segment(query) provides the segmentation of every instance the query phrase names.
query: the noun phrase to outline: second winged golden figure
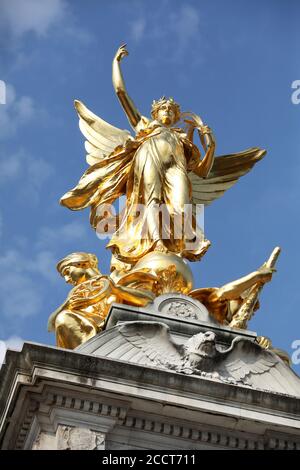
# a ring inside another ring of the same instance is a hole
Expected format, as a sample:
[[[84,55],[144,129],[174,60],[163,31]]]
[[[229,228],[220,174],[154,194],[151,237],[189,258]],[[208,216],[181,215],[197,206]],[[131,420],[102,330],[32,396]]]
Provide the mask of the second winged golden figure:
[[[212,132],[197,115],[190,113],[181,113],[180,106],[172,99],[162,98],[152,104],[151,118],[142,117],[127,93],[120,67],[121,60],[128,54],[124,45],[118,49],[113,61],[113,84],[117,95],[135,133],[134,137],[127,131],[121,130],[109,124],[94,114],[79,100],[75,104],[80,120],[80,128],[86,139],[87,162],[90,166],[81,178],[77,186],[62,197],[61,204],[73,210],[80,210],[90,206],[91,212],[91,225],[96,229],[107,211],[100,210],[108,204],[112,204],[122,195],[126,195],[126,204],[125,211],[107,246],[112,252],[112,270],[116,269],[123,272],[129,271],[146,255],[151,252],[171,253],[191,261],[199,260],[206,251],[210,243],[204,238],[203,231],[196,225],[195,208],[197,204],[207,205],[218,198],[263,157],[265,151],[258,148],[252,148],[240,153],[215,158],[215,140]],[[198,130],[202,152],[198,148],[193,141],[194,130]],[[184,120],[184,128],[175,126],[180,120]],[[187,209],[191,207],[190,216],[186,217]]]

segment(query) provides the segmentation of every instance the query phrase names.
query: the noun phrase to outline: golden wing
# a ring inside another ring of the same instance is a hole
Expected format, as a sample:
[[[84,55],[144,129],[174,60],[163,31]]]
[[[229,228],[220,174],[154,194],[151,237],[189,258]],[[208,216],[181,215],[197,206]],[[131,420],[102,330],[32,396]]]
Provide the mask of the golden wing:
[[[86,152],[87,150],[86,160],[89,165],[93,165],[100,162],[105,157],[111,154],[116,147],[123,146],[128,139],[132,139],[129,131],[119,129],[111,125],[97,116],[86,107],[81,101],[75,100],[74,103],[76,109],[79,116],[79,128],[86,139],[85,146]]]
[[[227,190],[237,182],[239,178],[249,172],[255,164],[263,158],[267,151],[254,147],[239,153],[217,157],[215,158],[213,166],[207,178],[202,178],[194,173],[189,173],[189,177],[192,185],[193,197],[193,204],[201,204],[208,205],[215,200],[221,197],[224,193]]]

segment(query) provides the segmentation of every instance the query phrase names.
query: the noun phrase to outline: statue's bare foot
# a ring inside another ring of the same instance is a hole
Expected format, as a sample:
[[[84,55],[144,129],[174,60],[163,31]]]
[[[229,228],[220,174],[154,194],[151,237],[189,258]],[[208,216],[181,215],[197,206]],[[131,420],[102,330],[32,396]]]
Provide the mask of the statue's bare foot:
[[[209,240],[205,239],[202,243],[201,248],[201,256],[204,256],[210,247],[211,246],[211,242]]]
[[[211,244],[210,240],[205,239],[202,244],[203,248],[209,249],[208,248],[212,245]]]

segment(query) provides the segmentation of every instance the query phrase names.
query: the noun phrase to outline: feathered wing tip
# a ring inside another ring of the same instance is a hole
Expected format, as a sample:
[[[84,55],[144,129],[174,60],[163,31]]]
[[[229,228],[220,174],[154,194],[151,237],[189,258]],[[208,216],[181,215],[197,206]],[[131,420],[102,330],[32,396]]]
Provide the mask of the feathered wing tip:
[[[203,204],[208,205],[215,200],[221,197],[225,191],[234,185],[240,177],[248,173],[258,161],[259,161],[266,155],[266,150],[257,147],[253,147],[242,152],[218,157],[215,158],[213,166],[208,177],[204,179],[194,173],[190,173],[189,176],[192,184],[193,194],[193,204]]]
[[[149,363],[158,366],[158,364],[162,365],[166,365],[167,363],[180,364],[182,359],[181,354],[179,351],[180,348],[175,344],[170,334],[170,328],[163,323],[143,321],[137,322],[125,322],[118,328],[125,341],[131,345],[132,352],[134,352],[134,357],[132,354],[132,362],[141,362],[145,364]]]
[[[113,201],[121,194],[121,188],[126,179],[128,167],[131,157],[128,151],[125,156],[122,149],[127,141],[131,136],[128,131],[119,129],[106,122],[92,112],[79,100],[75,100],[74,105],[79,117],[79,126],[83,134],[86,137],[85,146],[87,153],[86,157],[87,163],[92,166],[82,176],[76,187],[66,193],[60,200],[60,204],[72,210],[80,210],[97,203]],[[114,152],[118,146],[119,156]]]
[[[111,154],[116,147],[125,145],[125,143],[131,136],[130,132],[126,130],[121,130],[105,121],[91,111],[79,100],[75,100],[74,105],[79,117],[79,126],[82,133],[86,139],[85,146],[87,153],[86,160],[89,165],[93,165],[98,163],[103,160],[103,158]]]
[[[298,376],[274,352],[266,350],[256,343],[250,340],[238,337],[233,340],[231,347],[219,355],[219,363],[217,367],[218,372],[223,376],[228,377],[257,389],[266,390],[280,393],[284,393],[295,396],[300,396],[300,380]]]

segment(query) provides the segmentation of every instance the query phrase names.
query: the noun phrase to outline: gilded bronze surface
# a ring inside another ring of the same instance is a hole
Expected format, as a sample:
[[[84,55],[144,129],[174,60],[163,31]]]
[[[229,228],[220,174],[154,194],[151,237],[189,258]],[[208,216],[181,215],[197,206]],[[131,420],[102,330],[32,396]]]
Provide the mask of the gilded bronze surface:
[[[104,204],[111,204],[121,196],[126,194],[126,208],[120,223],[114,232],[107,246],[113,252],[111,270],[128,271],[134,268],[135,264],[150,252],[156,251],[175,254],[191,261],[199,260],[206,252],[210,242],[204,238],[203,230],[197,226],[195,215],[190,216],[180,231],[179,223],[185,216],[186,207],[192,206],[194,215],[196,204],[203,204],[207,205],[218,198],[263,157],[266,151],[254,148],[235,154],[215,158],[215,140],[211,130],[195,113],[181,113],[179,105],[171,98],[162,98],[152,104],[151,119],[141,115],[127,92],[119,63],[128,53],[125,46],[120,46],[113,61],[113,85],[122,106],[135,133],[134,137],[128,132],[110,125],[94,114],[80,101],[75,102],[81,130],[86,139],[87,163],[91,166],[84,174],[75,188],[65,194],[61,199],[61,204],[73,210],[80,210],[90,206],[91,212],[90,222],[95,229],[99,229],[103,220],[102,208]],[[203,156],[192,140],[195,129],[199,135]],[[157,207],[164,212],[163,223],[157,215]],[[174,127],[182,118],[185,127]],[[141,206],[145,211],[142,218],[137,207]]]
[[[58,263],[57,268],[60,274],[65,278],[66,282],[74,285],[67,298],[63,304],[50,316],[48,323],[48,331],[55,331],[57,345],[64,348],[73,349],[89,339],[101,331],[105,319],[112,303],[116,302],[139,306],[145,306],[154,299],[154,295],[148,290],[138,288],[132,288],[126,285],[119,285],[114,282],[110,276],[102,275],[98,268],[98,261],[95,255],[87,253],[72,253]],[[151,284],[153,276],[146,275],[148,285]]]
[[[221,287],[205,288],[196,289],[190,292],[189,295],[203,303],[218,322],[234,328],[238,328],[247,329],[248,323],[254,313],[259,307],[259,302],[258,298],[264,284],[272,279],[274,268],[274,263],[267,262],[257,270],[241,278],[231,282]],[[274,252],[278,253],[279,248],[275,248]]]
[[[247,293],[241,306],[236,313],[233,318],[229,325],[232,327],[246,329],[249,322],[255,311],[255,306],[257,305],[259,294],[261,293],[264,283],[265,282],[255,282],[251,287]],[[280,248],[276,247],[273,251],[269,258],[259,271],[269,271],[269,280],[270,280],[277,260],[280,254]]]
[[[172,99],[163,97],[153,102],[150,117],[141,115],[127,91],[121,69],[121,61],[129,54],[124,44],[117,51],[112,63],[112,81],[116,94],[134,132],[119,129],[109,124],[92,112],[80,101],[76,100],[75,105],[79,118],[79,126],[85,138],[86,160],[89,166],[75,187],[64,195],[60,201],[63,206],[75,211],[90,207],[90,224],[99,233],[111,232],[111,238],[106,247],[112,251],[111,275],[102,275],[98,268],[98,261],[95,255],[84,253],[73,253],[62,260],[58,265],[58,270],[65,280],[74,285],[65,302],[51,315],[48,326],[50,331],[55,331],[58,346],[73,349],[102,330],[104,321],[113,302],[144,306],[159,295],[176,292],[191,296],[204,304],[212,316],[220,323],[230,327],[246,329],[253,314],[259,307],[259,296],[265,283],[271,280],[280,249],[276,248],[267,262],[258,270],[218,288],[194,288],[193,276],[187,261],[199,261],[210,246],[209,240],[205,239],[203,229],[197,225],[196,212],[197,204],[207,205],[219,198],[256,164],[267,152],[256,147],[237,153],[219,157],[215,156],[216,142],[212,131],[199,116],[191,112],[182,112],[179,104]],[[115,214],[113,205],[122,195],[127,198],[123,213]],[[270,339],[260,336],[257,341],[264,349],[273,348]],[[195,130],[199,138],[199,148],[194,142]],[[186,207],[191,207],[190,216],[186,217]]]

